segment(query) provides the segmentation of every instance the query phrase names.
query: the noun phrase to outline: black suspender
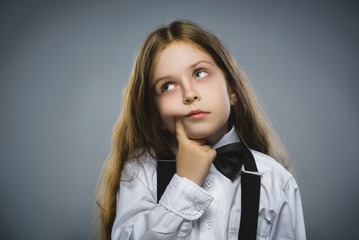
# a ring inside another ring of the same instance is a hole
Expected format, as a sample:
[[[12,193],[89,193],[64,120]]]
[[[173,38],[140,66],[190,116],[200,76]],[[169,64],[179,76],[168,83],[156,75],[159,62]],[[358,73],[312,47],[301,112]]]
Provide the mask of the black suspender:
[[[261,177],[258,172],[254,158],[252,154],[248,148],[242,143],[244,147],[245,154],[244,165],[245,170],[241,174],[241,217],[239,233],[238,238],[240,240],[249,240],[256,239],[257,232],[258,214],[259,209],[260,189],[260,179]],[[158,160],[157,173],[157,201],[159,201],[162,195],[173,176],[176,172],[176,164],[175,160]]]
[[[157,201],[158,203],[162,195],[173,176],[176,172],[176,164],[175,160],[158,160],[157,163]]]
[[[261,182],[260,184],[261,177],[258,173],[257,167],[253,155],[247,147],[244,147],[245,151],[245,157],[244,162],[245,172],[242,172],[241,179],[241,217],[239,233],[238,238],[240,240],[249,240],[256,239],[257,233],[258,214],[259,208],[260,192]]]

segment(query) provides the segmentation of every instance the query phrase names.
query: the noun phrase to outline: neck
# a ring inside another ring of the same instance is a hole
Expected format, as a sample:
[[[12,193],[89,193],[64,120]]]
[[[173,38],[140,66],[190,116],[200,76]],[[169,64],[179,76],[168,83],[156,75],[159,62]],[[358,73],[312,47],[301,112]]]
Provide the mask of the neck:
[[[228,129],[228,123],[225,124],[225,125],[216,132],[207,138],[206,139],[207,142],[212,146],[216,144],[230,129]]]

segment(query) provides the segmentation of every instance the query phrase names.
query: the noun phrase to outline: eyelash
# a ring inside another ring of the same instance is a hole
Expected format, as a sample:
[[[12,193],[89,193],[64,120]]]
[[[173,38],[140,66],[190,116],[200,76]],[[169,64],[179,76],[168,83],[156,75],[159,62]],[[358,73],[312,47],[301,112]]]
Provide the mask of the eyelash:
[[[173,84],[174,86],[175,83],[168,81],[166,81],[166,82],[162,84],[160,89],[161,91],[159,92],[163,93],[168,91],[170,90],[164,90],[165,87],[171,84]]]
[[[161,85],[160,92],[163,93],[168,91],[172,89],[166,90],[164,90],[165,87],[171,84],[173,84],[174,86],[175,83],[168,81],[165,82]],[[197,78],[198,79],[208,76],[209,73],[203,69],[199,69],[195,70],[193,75],[196,80],[196,74],[201,73],[202,73],[202,72],[206,74],[205,76]]]
[[[206,74],[205,76],[199,78],[202,78],[208,76],[208,72],[203,69],[199,69],[194,72],[194,77],[195,77],[197,73],[201,73],[202,72]]]

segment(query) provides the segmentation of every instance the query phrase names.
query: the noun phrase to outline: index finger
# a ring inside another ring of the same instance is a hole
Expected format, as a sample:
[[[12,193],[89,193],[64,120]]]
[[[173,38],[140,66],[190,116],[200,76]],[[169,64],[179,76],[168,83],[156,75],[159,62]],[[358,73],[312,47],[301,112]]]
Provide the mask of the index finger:
[[[180,144],[188,141],[190,139],[187,136],[187,135],[184,128],[182,119],[180,118],[175,118],[175,122],[174,120],[175,126],[175,132],[177,140],[178,143]]]

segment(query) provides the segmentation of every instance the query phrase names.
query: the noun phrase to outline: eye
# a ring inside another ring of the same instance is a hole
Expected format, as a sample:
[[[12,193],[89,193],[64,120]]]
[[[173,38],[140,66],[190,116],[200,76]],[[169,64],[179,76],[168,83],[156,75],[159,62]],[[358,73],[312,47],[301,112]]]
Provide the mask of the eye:
[[[208,73],[202,70],[198,70],[200,71],[196,71],[194,75],[195,80],[196,79],[199,79],[204,77],[208,75]]]
[[[175,88],[176,86],[175,84],[170,82],[168,82],[164,83],[161,87],[161,93],[163,93],[171,90]]]

